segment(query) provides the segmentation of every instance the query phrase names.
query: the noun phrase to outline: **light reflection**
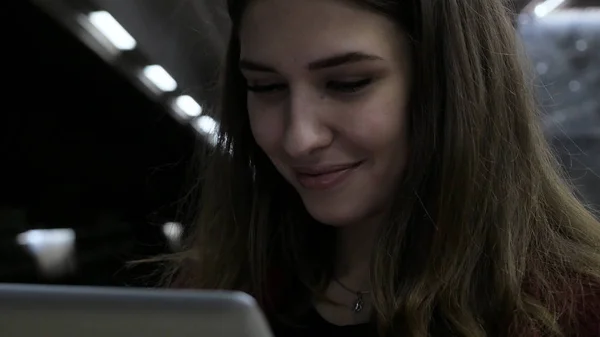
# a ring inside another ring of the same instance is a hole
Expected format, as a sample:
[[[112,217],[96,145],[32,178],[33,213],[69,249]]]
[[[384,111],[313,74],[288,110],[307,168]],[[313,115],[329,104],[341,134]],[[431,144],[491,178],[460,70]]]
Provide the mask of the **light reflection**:
[[[33,257],[41,274],[49,278],[59,277],[74,271],[75,267],[75,242],[76,238],[75,231],[69,228],[61,229],[37,229],[31,230],[18,234],[16,239],[17,243],[27,250]]]

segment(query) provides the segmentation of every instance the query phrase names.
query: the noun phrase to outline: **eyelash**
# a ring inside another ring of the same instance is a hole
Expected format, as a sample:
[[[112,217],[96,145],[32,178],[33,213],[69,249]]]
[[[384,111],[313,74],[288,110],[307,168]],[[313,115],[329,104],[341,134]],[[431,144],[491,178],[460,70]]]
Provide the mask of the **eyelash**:
[[[366,87],[372,83],[372,78],[367,78],[356,81],[331,81],[327,83],[327,88],[334,91],[344,94],[353,94],[361,90]],[[278,90],[282,90],[286,88],[286,85],[282,84],[272,84],[268,85],[247,85],[247,90],[254,93],[258,94],[263,93],[270,93]]]
[[[273,84],[269,85],[257,85],[251,86],[253,85],[247,85],[247,90],[254,93],[265,93],[272,92],[276,90],[286,89],[285,88],[286,86],[282,84]]]
[[[372,83],[372,78],[368,78],[355,81],[333,81],[329,82],[327,86],[328,88],[341,93],[346,93],[350,94],[358,92]]]

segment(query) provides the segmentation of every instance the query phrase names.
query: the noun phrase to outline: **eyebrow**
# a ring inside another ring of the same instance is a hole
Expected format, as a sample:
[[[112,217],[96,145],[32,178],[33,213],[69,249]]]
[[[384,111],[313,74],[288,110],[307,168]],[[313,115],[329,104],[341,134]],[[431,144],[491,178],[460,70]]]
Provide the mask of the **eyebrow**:
[[[379,56],[358,52],[349,52],[347,53],[339,54],[313,61],[307,66],[310,71],[336,67],[348,64],[369,61],[378,61],[383,59]],[[239,66],[241,70],[275,73],[277,72],[273,67],[254,61],[247,59],[240,59]]]

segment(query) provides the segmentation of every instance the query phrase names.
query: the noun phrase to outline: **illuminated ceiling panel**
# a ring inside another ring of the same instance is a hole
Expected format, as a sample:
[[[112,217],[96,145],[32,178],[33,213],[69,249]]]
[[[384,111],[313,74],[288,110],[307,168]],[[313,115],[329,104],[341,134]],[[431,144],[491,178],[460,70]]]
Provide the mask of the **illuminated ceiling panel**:
[[[213,143],[218,129],[218,122],[203,114],[208,111],[201,106],[210,101],[210,90],[201,90],[210,86],[216,76],[215,72],[216,56],[219,52],[213,41],[223,40],[213,34],[202,34],[185,23],[201,25],[213,21],[194,16],[182,17],[183,13],[197,13],[198,5],[192,1],[183,1],[170,12],[173,16],[167,20],[156,13],[165,14],[165,5],[176,3],[159,0],[129,1],[100,0],[94,1],[46,0],[33,1],[74,33],[77,37],[106,61],[127,77],[154,101],[161,103],[178,121],[185,124]],[[202,57],[191,59],[189,52],[195,45],[203,51]],[[197,125],[204,125],[209,118],[215,127],[210,129],[198,129]],[[191,39],[204,44],[192,43]]]

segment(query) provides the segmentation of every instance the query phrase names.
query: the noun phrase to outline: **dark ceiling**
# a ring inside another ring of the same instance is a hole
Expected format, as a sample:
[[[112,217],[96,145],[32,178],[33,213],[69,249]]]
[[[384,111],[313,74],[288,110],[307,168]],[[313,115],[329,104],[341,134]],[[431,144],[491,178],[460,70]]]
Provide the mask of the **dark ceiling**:
[[[215,89],[220,61],[225,49],[225,44],[229,31],[229,23],[223,0],[198,1],[194,0],[177,0],[173,1],[157,0],[93,0],[99,7],[110,12],[127,30],[137,40],[139,48],[151,59],[163,65],[178,81],[201,101],[211,100]]]
[[[151,101],[82,44],[43,13],[26,1],[17,1],[10,4],[11,15],[21,18],[12,26],[9,45],[13,46],[8,53],[10,68],[3,72],[3,82],[12,84],[4,89],[5,104],[0,123],[0,156],[2,163],[0,206],[4,215],[21,210],[27,213],[23,222],[6,221],[0,225],[0,266],[0,281],[35,281],[31,258],[16,259],[15,254],[23,254],[15,242],[16,234],[32,228],[74,228],[79,239],[77,250],[83,272],[79,278],[67,282],[94,284],[123,284],[114,273],[125,260],[164,252],[164,239],[160,225],[175,218],[177,209],[175,203],[181,195],[192,149],[196,139],[191,130],[180,125],[160,106]],[[102,272],[103,268],[114,272]]]

